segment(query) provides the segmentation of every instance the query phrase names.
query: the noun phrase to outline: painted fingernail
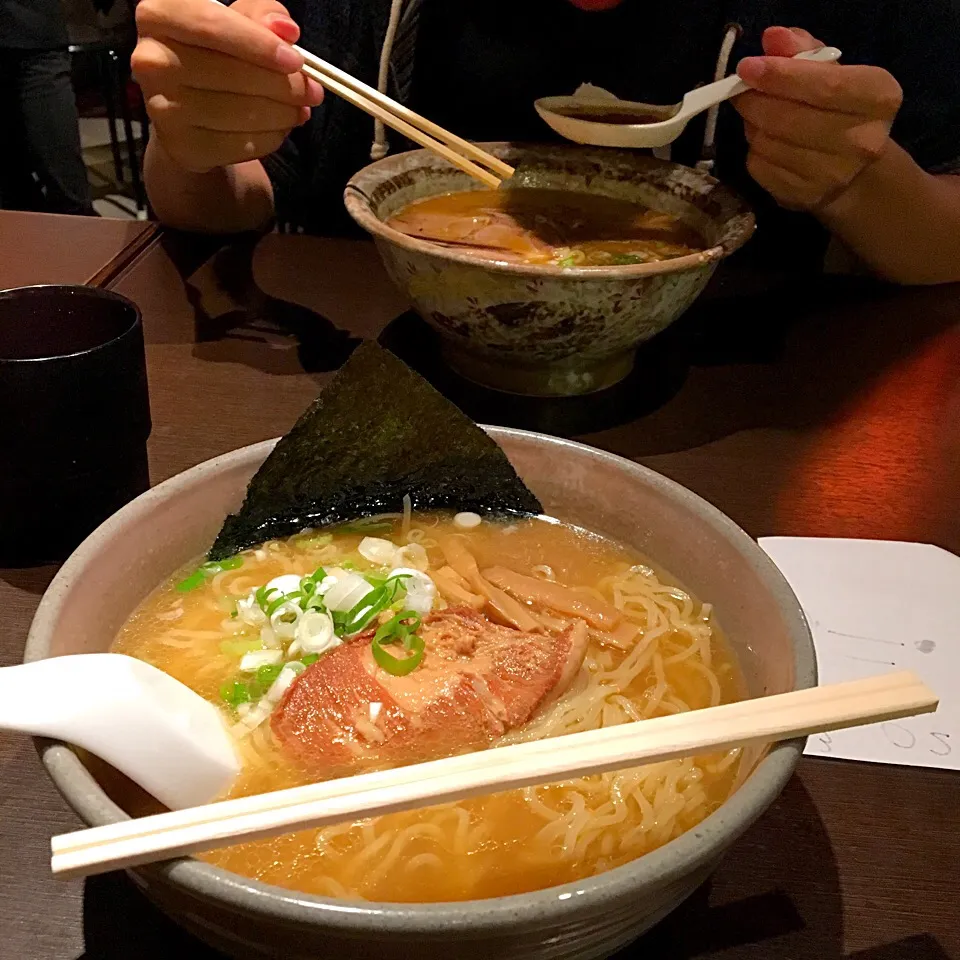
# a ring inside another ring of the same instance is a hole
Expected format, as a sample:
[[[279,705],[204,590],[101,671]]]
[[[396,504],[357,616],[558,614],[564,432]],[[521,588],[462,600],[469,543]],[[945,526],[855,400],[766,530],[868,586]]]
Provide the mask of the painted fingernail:
[[[296,42],[299,37],[299,29],[297,25],[293,20],[286,16],[278,14],[273,14],[266,18],[265,25],[280,38],[290,43]]]
[[[275,57],[277,63],[281,70],[287,73],[291,73],[299,71],[302,67],[304,62],[302,57],[289,46],[285,44],[281,44],[277,49]]]

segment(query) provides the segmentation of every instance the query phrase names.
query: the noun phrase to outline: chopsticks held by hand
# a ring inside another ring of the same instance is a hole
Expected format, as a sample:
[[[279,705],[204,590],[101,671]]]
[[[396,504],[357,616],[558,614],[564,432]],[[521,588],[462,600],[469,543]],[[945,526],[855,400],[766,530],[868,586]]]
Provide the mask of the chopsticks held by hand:
[[[513,176],[514,168],[472,143],[453,134],[309,52],[294,46],[306,61],[302,72],[319,82],[328,90],[404,135],[421,146],[432,151],[491,188],[497,189],[503,180]]]
[[[504,747],[156,815],[54,837],[51,842],[53,874],[67,878],[88,875],[189,854],[242,841],[528,786],[716,751],[750,743],[765,743],[863,724],[895,719],[936,710],[937,698],[914,673],[901,673],[796,691],[548,739]]]
[[[326,61],[297,45],[292,48],[302,56],[305,62],[302,72],[320,83],[328,90],[402,134],[412,141],[442,157],[452,164],[493,189],[499,188],[502,179],[510,179],[515,171],[513,167],[474,144],[448,131]]]

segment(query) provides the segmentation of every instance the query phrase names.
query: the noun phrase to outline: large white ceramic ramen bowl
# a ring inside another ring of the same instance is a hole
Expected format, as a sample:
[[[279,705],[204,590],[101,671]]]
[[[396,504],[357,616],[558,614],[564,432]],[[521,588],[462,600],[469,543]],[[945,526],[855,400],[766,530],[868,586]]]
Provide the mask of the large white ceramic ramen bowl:
[[[218,949],[240,958],[421,960],[426,951],[453,960],[584,960],[608,956],[662,918],[704,881],[726,851],[777,797],[797,763],[803,743],[787,742],[746,757],[740,784],[729,800],[691,831],[629,864],[577,883],[504,898],[436,904],[397,904],[327,899],[266,885],[195,860],[181,859],[131,871],[137,885],[170,916]],[[487,428],[551,515],[629,544],[646,554],[711,604],[737,655],[752,695],[779,693],[816,684],[812,640],[797,600],[778,571],[753,540],[714,507],[672,481],[630,461],[576,443],[518,430]],[[208,549],[226,514],[240,505],[247,483],[274,445],[271,440],[210,460],[153,488],[111,517],[74,552],[44,595],[29,633],[26,660],[107,649],[119,627],[147,594],[179,566]],[[125,818],[69,746],[44,740],[39,746],[45,767],[68,803],[90,825],[106,824]]]

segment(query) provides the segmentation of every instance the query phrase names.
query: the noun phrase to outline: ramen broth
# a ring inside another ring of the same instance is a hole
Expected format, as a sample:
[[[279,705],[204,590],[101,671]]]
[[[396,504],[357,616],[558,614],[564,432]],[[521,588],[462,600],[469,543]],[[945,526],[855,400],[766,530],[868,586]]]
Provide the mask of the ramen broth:
[[[412,523],[389,517],[375,530],[343,527],[269,543],[241,554],[239,566],[193,576],[194,588],[182,589],[190,568],[153,592],[121,630],[112,649],[151,662],[219,706],[236,735],[244,769],[229,796],[243,796],[323,779],[323,775],[294,759],[278,740],[269,721],[238,733],[238,707],[221,699],[237,679],[239,657],[258,646],[256,629],[239,622],[238,605],[274,577],[347,567],[361,575],[384,571],[358,551],[365,535],[413,549],[403,555],[433,577],[448,563],[444,547],[453,537],[475,557],[481,572],[495,566],[567,587],[586,602],[618,608],[622,626],[612,633],[591,628],[582,667],[561,697],[491,745],[515,743],[695,709],[742,698],[744,689],[739,671],[706,603],[700,602],[623,545],[559,524],[540,520],[489,522],[465,531],[448,516],[414,516]],[[343,898],[409,902],[452,901],[515,894],[588,877],[642,856],[695,826],[730,795],[738,770],[739,750],[630,769],[259,840],[203,854],[202,859],[242,875],[295,890]],[[556,637],[558,615],[534,603],[528,607]],[[132,812],[145,812],[129,790],[120,800]],[[446,605],[441,591],[434,608]]]
[[[645,125],[662,122],[670,118],[670,113],[659,114],[638,112],[632,112],[622,109],[605,109],[600,106],[593,105],[589,106],[553,108],[552,112],[565,117],[591,122],[619,125]]]
[[[620,199],[571,191],[524,188],[506,188],[498,190],[473,190],[426,198],[411,204],[387,221],[388,226],[408,235],[446,244],[483,258],[562,267],[597,267],[647,263],[681,257],[705,249],[704,239],[675,216]]]

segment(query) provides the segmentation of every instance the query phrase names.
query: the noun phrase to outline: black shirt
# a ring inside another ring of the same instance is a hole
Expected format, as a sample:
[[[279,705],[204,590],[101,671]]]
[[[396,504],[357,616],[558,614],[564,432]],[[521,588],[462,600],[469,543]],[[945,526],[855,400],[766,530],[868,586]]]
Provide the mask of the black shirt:
[[[725,25],[723,6],[718,0],[684,0],[679,4],[654,3],[649,0],[627,0],[608,12],[584,12],[565,0],[462,0],[456,3],[426,0],[421,21],[414,89],[417,108],[442,125],[486,140],[545,138],[551,134],[532,109],[533,100],[543,96],[571,94],[584,81],[609,89],[623,98],[663,104],[676,103],[694,83],[712,80]],[[678,29],[678,5],[683,7],[683,28]]]
[[[960,0],[677,0],[673,3],[627,0],[609,12],[583,12],[564,0],[424,0],[418,35],[411,107],[451,130],[474,140],[548,141],[556,138],[532,109],[537,97],[571,93],[582,82],[592,82],[628,99],[664,104],[678,102],[687,89],[712,80],[726,25],[736,22],[743,29],[730,60],[731,71],[741,57],[760,53],[762,30],[771,25],[802,26],[826,43],[842,48],[845,62],[878,65],[890,70],[904,88],[904,103],[892,135],[926,170],[960,171]],[[346,179],[368,162],[374,123],[365,115],[331,96],[266,164],[275,188],[279,216],[314,232],[339,232],[345,225],[341,196]],[[750,245],[758,253],[797,260],[797,266],[819,266],[827,237],[812,216],[781,211],[745,172],[746,146],[739,117],[728,103],[721,108],[717,134],[715,175],[745,196],[755,206],[766,243]],[[374,85],[390,0],[292,0],[291,12],[303,28],[302,45]],[[692,165],[699,159],[705,118],[699,117],[673,146],[672,159]]]
[[[29,50],[40,50],[65,48],[68,43],[65,16],[59,0],[0,0],[0,49],[9,48]]]

